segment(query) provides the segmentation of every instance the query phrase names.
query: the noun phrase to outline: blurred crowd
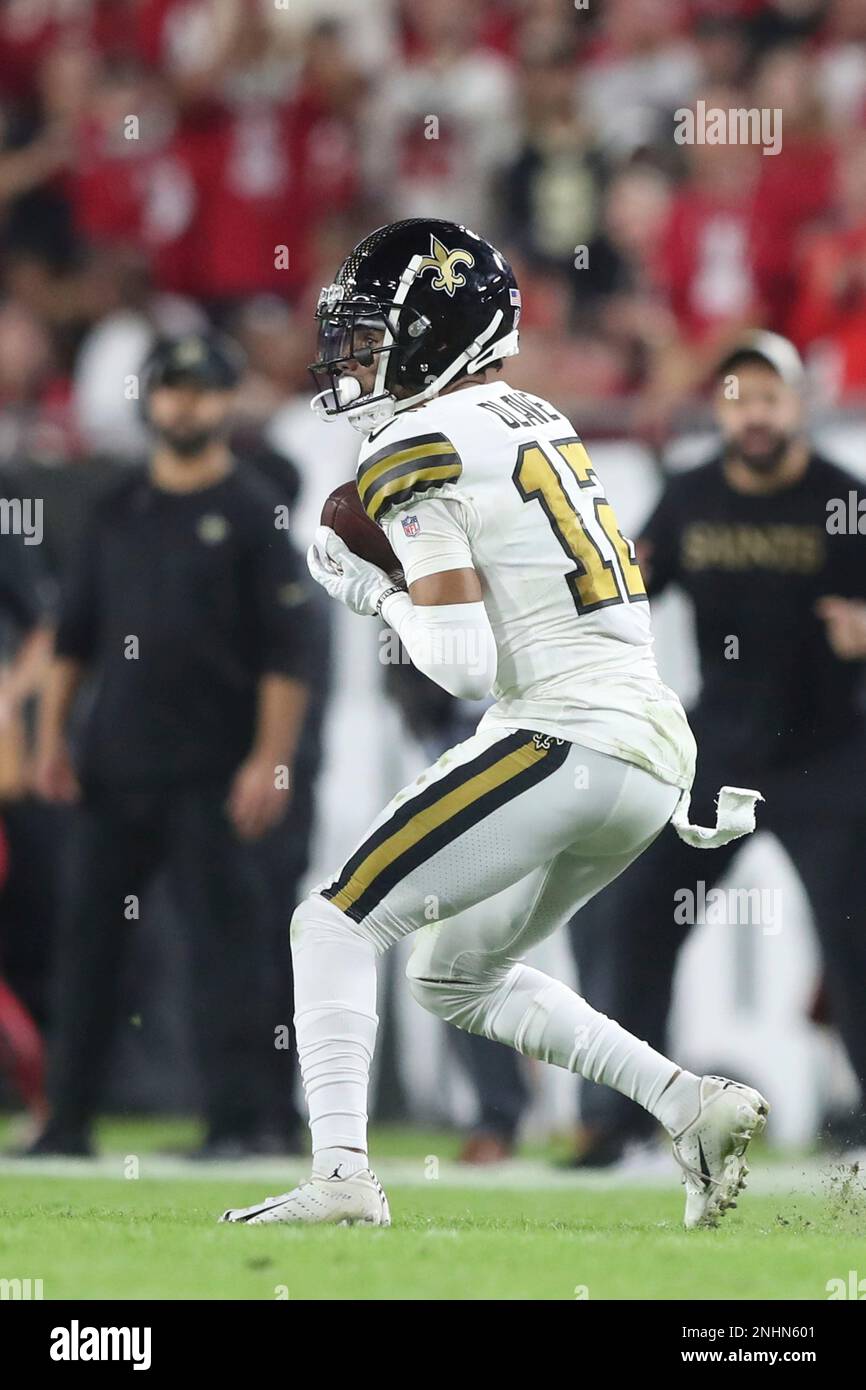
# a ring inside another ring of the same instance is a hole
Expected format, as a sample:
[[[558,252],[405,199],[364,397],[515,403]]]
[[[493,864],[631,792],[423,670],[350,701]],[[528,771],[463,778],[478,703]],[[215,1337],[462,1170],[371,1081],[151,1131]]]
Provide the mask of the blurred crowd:
[[[562,401],[588,425],[660,436],[704,382],[708,365],[745,325],[763,324],[791,336],[808,357],[820,397],[835,406],[866,389],[866,6],[859,0],[431,0],[6,0],[0,11],[0,464],[22,458],[50,463],[138,453],[143,438],[127,382],[156,331],[186,331],[214,321],[242,339],[252,363],[242,409],[253,425],[265,422],[284,398],[305,389],[305,365],[313,355],[311,307],[349,245],[373,226],[404,216],[432,214],[463,221],[505,247],[525,288],[522,351],[509,379]],[[783,110],[781,151],[767,155],[758,144],[679,144],[674,138],[676,112],[700,99],[710,108]]]

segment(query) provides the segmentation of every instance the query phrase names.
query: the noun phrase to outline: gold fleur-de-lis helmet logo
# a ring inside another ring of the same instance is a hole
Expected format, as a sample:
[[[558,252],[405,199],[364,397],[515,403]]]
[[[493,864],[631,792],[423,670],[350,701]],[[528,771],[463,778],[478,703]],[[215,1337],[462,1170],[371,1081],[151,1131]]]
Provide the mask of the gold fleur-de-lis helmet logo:
[[[455,268],[461,264],[472,267],[475,263],[473,255],[463,248],[456,248],[450,252],[431,232],[431,254],[423,258],[418,269],[419,276],[427,270],[434,270],[436,274],[430,283],[433,290],[443,290],[452,298],[456,289],[466,284],[466,276]]]

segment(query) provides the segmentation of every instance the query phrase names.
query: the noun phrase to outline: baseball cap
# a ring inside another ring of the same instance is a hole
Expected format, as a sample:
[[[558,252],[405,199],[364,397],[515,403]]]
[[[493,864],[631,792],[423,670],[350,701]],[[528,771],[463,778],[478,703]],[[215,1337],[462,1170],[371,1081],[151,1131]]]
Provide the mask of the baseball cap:
[[[214,332],[188,334],[175,338],[164,338],[158,341],[149,356],[144,368],[147,389],[193,381],[204,389],[229,390],[238,384],[243,373],[244,359],[242,351],[233,340]]]
[[[799,353],[792,342],[780,335],[769,331],[761,330],[746,334],[725,356],[716,369],[716,376],[723,376],[742,360],[748,358],[759,358],[774,370],[783,381],[794,388],[801,389],[805,380],[805,369]]]

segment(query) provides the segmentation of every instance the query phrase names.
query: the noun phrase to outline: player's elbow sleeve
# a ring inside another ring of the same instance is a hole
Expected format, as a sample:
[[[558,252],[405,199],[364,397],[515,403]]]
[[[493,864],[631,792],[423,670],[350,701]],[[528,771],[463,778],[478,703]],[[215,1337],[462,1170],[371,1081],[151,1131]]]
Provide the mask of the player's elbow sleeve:
[[[396,630],[414,665],[454,697],[465,699],[482,699],[488,694],[496,676],[497,658],[495,639],[482,602],[436,606],[414,606],[407,594],[400,594],[387,601],[383,608],[383,616]]]
[[[495,643],[488,623],[486,633],[478,629],[478,640],[473,643],[473,649],[465,663],[442,664],[443,687],[455,697],[470,700],[481,700],[488,695],[495,679],[497,662]]]

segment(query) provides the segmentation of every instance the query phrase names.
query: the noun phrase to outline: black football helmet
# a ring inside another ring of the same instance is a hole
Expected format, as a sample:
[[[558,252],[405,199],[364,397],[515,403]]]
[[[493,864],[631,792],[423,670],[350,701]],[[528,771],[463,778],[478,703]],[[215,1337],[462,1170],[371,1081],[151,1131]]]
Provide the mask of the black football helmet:
[[[333,284],[322,289],[317,308],[319,360],[309,367],[318,391],[311,407],[325,419],[344,414],[355,427],[366,434],[396,414],[433,398],[449,383],[517,353],[521,297],[511,266],[495,247],[464,226],[443,220],[418,217],[383,226],[362,240],[345,259]],[[374,389],[362,397],[358,380],[340,369],[351,360],[377,367]],[[372,328],[384,333],[381,346],[363,346],[363,332]]]

